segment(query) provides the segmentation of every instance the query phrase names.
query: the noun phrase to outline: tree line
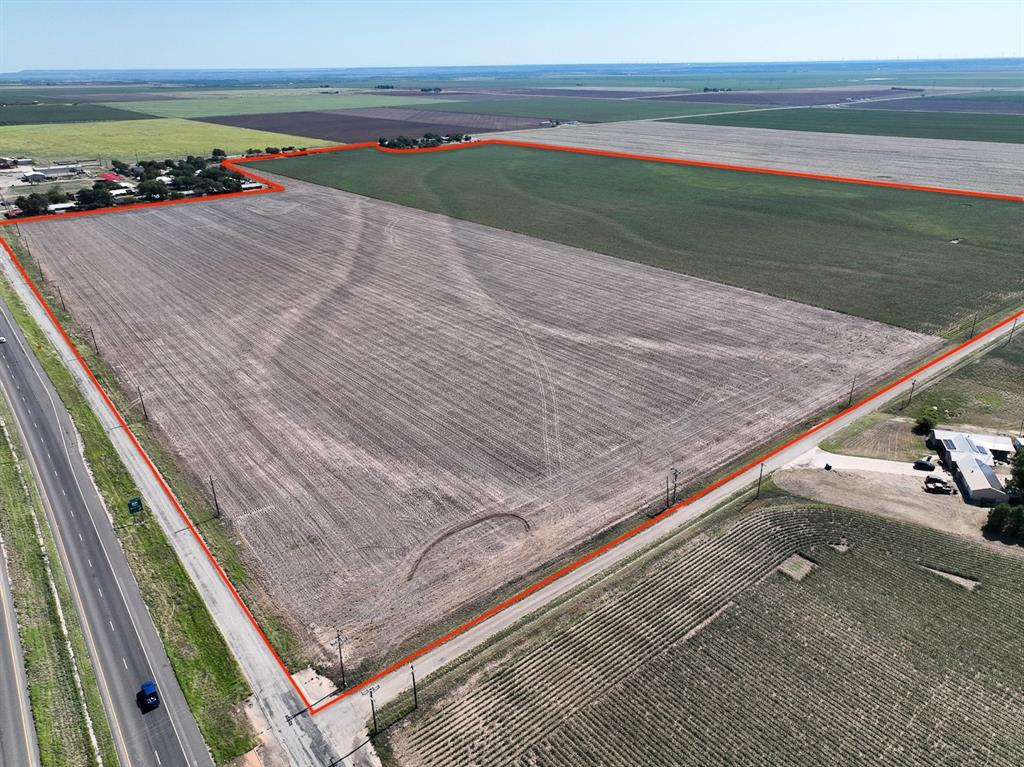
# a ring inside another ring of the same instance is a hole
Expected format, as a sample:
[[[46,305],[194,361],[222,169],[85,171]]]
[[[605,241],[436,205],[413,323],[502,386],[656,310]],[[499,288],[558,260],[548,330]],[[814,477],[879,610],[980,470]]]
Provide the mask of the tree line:
[[[387,148],[396,149],[430,148],[453,143],[460,143],[470,141],[473,137],[467,134],[456,133],[441,135],[436,133],[428,132],[421,138],[414,138],[403,136],[392,138],[379,137],[378,142],[379,146]]]

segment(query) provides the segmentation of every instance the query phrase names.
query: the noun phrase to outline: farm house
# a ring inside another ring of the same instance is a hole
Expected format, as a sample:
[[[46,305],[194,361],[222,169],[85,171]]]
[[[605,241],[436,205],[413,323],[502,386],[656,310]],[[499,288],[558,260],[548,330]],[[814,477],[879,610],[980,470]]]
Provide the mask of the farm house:
[[[1015,443],[1009,438],[996,435],[977,435],[946,430],[934,430],[929,437],[928,443],[936,450],[957,481],[967,501],[982,504],[993,504],[1006,501],[1008,496],[993,468],[996,460],[1006,461],[1013,452]]]

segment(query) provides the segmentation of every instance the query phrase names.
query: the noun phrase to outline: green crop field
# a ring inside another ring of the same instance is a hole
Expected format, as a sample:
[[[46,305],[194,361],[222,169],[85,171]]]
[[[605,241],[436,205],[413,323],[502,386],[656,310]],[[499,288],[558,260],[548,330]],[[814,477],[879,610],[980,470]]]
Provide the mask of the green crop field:
[[[1024,624],[1018,585],[1024,577],[1024,560],[945,533],[781,496],[759,504],[704,536],[674,541],[502,636],[475,656],[419,684],[420,708],[392,726],[377,744],[386,764],[446,765],[541,764],[551,767],[594,765],[864,765],[1018,765],[1024,760],[1024,743],[1018,736],[1020,691],[1024,686],[1019,640]],[[411,708],[404,699],[381,713],[387,723]]]
[[[1018,203],[802,179],[504,146],[485,145],[436,153],[390,154],[368,149],[266,161],[255,168],[660,267],[918,330],[948,334],[963,327],[979,308],[996,312],[1024,299],[1024,274],[1020,244],[1024,239],[1024,208]]]
[[[25,155],[40,159],[93,158],[116,158],[124,160],[163,158],[208,153],[215,147],[230,153],[240,153],[251,147],[263,149],[268,146],[317,146],[331,143],[320,140],[178,119],[142,119],[132,120],[37,126],[0,126],[0,155]]]
[[[504,100],[455,102],[433,100],[431,104],[419,108],[439,111],[477,113],[493,115],[535,117],[562,121],[575,120],[583,122],[609,122],[670,117],[758,109],[763,107],[738,104],[719,104],[684,102],[657,102],[649,100],[623,100],[575,97],[540,96]]]
[[[265,95],[258,92],[248,91],[236,95],[209,98],[197,93],[195,98],[184,98],[173,100],[130,102],[118,102],[113,106],[152,116],[186,118],[301,111],[316,111],[379,107],[436,104],[438,99],[415,96],[383,96],[353,93],[325,94],[309,91],[304,94]]]
[[[1024,91],[1020,90],[1011,91],[1007,90],[990,90],[986,91],[969,93],[958,93],[951,95],[937,95],[936,98],[951,98],[982,101],[1017,102],[1024,100]]]
[[[999,114],[911,112],[840,108],[794,108],[732,115],[702,116],[687,118],[684,122],[742,127],[923,138],[1024,143],[1024,116]]]
[[[903,401],[891,403],[885,410],[914,418],[925,416],[934,417],[939,424],[967,424],[984,429],[1008,433],[1018,433],[1024,418],[1024,332],[1019,332],[1008,342],[1000,342],[983,356],[976,358],[917,394],[910,407],[904,407]]]
[[[20,106],[0,106],[0,126],[11,125],[37,125],[61,123],[73,123],[141,119],[138,113],[99,104],[53,104],[43,103],[38,105]]]

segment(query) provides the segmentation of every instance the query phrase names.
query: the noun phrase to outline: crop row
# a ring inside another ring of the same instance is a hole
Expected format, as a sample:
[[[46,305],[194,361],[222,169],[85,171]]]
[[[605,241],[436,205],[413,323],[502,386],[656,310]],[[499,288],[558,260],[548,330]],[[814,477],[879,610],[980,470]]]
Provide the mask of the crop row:
[[[515,653],[468,680],[398,735],[396,743],[412,764],[521,765],[663,764],[808,765],[825,763],[934,765],[985,764],[1008,767],[1024,760],[1024,726],[1018,714],[1024,701],[1024,673],[1019,662],[1019,637],[1024,630],[1024,611],[1015,592],[1024,575],[1024,564],[945,534],[848,512],[781,507],[754,513],[720,536],[679,548],[627,580],[594,610],[552,636],[535,637]],[[798,551],[816,562],[815,570],[798,583],[780,574],[764,579],[785,557]],[[926,566],[963,575],[980,582],[972,592],[927,570]],[[684,643],[685,633],[727,604],[713,623]],[[843,539],[850,545],[845,553],[831,547]]]

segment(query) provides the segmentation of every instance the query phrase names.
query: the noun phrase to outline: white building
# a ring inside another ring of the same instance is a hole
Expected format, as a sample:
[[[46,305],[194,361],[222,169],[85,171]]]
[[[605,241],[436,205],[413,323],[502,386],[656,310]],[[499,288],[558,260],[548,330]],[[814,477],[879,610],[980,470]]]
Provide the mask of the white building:
[[[1008,495],[993,468],[996,461],[1007,462],[1016,451],[1015,441],[1009,437],[987,434],[976,434],[937,429],[930,434],[928,442],[937,452],[960,486],[966,501],[982,504],[994,504],[1008,501]]]

